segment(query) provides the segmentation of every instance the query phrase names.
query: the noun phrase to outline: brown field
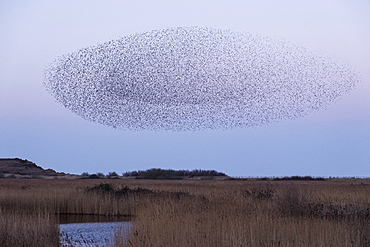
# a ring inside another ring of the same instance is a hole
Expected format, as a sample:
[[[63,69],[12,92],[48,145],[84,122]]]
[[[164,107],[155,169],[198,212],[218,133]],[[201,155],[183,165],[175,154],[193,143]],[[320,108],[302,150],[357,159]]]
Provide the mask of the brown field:
[[[79,179],[69,180],[57,179],[51,180],[33,179],[0,179],[0,246],[58,246],[59,234],[57,226],[58,214],[132,215],[133,225],[125,240],[118,231],[115,238],[116,246],[217,246],[370,246],[370,181],[366,179],[329,179],[325,181],[259,181],[255,179],[215,181],[209,180],[158,180],[122,179],[100,180]]]

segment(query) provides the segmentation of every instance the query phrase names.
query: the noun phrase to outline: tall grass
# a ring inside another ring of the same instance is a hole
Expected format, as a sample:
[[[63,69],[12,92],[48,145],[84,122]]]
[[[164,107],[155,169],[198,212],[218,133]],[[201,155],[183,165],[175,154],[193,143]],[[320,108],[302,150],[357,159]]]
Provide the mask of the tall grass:
[[[129,236],[125,241],[117,239],[117,246],[284,246],[370,246],[369,216],[370,192],[367,185],[355,184],[323,182],[311,182],[306,184],[299,182],[274,182],[270,183],[252,182],[208,182],[203,181],[194,188],[192,184],[182,184],[182,190],[189,194],[180,199],[174,198],[158,198],[145,207],[142,207],[135,220]],[[169,186],[168,190],[175,189]],[[173,186],[178,188],[177,184]]]
[[[116,232],[116,246],[223,246],[370,246],[370,182],[365,180],[293,181],[209,181],[119,180],[4,180],[0,180],[0,246],[58,246],[58,230],[56,226],[58,215],[68,214],[115,215],[133,215],[133,225],[129,232]]]
[[[0,180],[0,246],[59,246],[59,232],[57,227],[58,215],[73,214],[106,215],[132,215],[136,214],[134,204],[137,199],[132,196],[128,195],[126,197],[113,195],[109,193],[99,193],[87,190],[97,182],[84,180],[59,181],[55,180]]]
[[[21,213],[0,213],[0,246],[4,247],[27,246],[33,247],[42,246],[48,247],[53,246],[58,246],[59,240],[59,236],[57,227],[56,223],[54,219],[48,215],[38,213],[34,214],[25,214]]]

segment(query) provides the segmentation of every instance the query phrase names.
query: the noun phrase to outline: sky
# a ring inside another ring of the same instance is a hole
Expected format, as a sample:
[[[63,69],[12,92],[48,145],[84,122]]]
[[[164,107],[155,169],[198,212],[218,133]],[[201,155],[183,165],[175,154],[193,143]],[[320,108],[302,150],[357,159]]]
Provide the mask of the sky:
[[[159,0],[98,1],[94,0],[51,0],[1,0],[0,5],[0,157],[29,159],[41,167],[68,173],[122,172],[152,168],[175,169],[213,169],[237,177],[291,176],[295,175],[308,176],[370,177],[370,68],[370,1],[366,0],[311,0],[305,1],[283,0],[240,1],[196,0],[181,1]],[[43,75],[45,68],[59,56],[132,34],[165,28],[187,26],[209,27],[256,34],[287,41],[331,56],[353,67],[362,80],[351,93],[343,96],[338,102],[298,119],[278,122],[256,127],[234,129],[179,132],[159,131],[123,131],[84,120],[56,102],[43,86]]]

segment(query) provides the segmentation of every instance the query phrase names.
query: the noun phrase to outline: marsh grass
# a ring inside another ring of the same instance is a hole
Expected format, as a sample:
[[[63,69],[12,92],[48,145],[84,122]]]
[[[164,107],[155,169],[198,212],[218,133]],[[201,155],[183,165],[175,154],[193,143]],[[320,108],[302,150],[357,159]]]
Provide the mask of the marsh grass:
[[[204,182],[196,185],[183,183],[181,189],[189,195],[180,199],[170,198],[158,198],[145,207],[141,207],[140,212],[135,219],[130,233],[124,242],[121,238],[116,246],[237,246],[369,246],[370,234],[369,214],[370,192],[367,185],[331,182],[284,182],[280,181],[272,182]],[[178,188],[178,184],[173,185]]]
[[[127,195],[118,197],[109,193],[92,192],[88,191],[89,186],[93,186],[91,181],[85,181],[73,180],[69,181],[39,180],[0,180],[0,246],[59,246],[59,232],[57,226],[58,215],[77,215],[81,214],[94,215],[135,215],[134,207],[138,196]]]
[[[0,246],[59,246],[59,233],[56,227],[58,215],[78,214],[101,215],[133,215],[133,224],[130,230],[117,230],[115,236],[115,246],[169,246],[173,247],[202,246],[370,246],[370,182],[366,180],[290,181],[265,181],[249,180],[241,181],[235,180],[231,181],[183,180],[179,181],[151,180],[64,180],[0,180]]]
[[[1,213],[0,216],[1,217],[0,224],[0,242],[2,247],[27,246],[34,247],[39,246],[43,246],[47,247],[52,246],[58,246],[59,240],[59,236],[57,226],[54,218],[49,215],[40,213],[30,214],[17,213]]]

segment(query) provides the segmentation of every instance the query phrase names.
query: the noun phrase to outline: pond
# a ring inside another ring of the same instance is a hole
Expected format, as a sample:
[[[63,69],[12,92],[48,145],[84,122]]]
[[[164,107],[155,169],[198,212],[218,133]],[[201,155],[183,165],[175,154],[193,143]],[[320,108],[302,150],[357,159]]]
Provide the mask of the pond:
[[[126,217],[112,217],[102,216],[80,215],[64,215],[59,218],[60,242],[61,246],[67,247],[72,246],[74,247],[101,246],[107,247],[114,246],[114,237],[116,230],[124,233],[128,232],[131,225],[130,219]]]

